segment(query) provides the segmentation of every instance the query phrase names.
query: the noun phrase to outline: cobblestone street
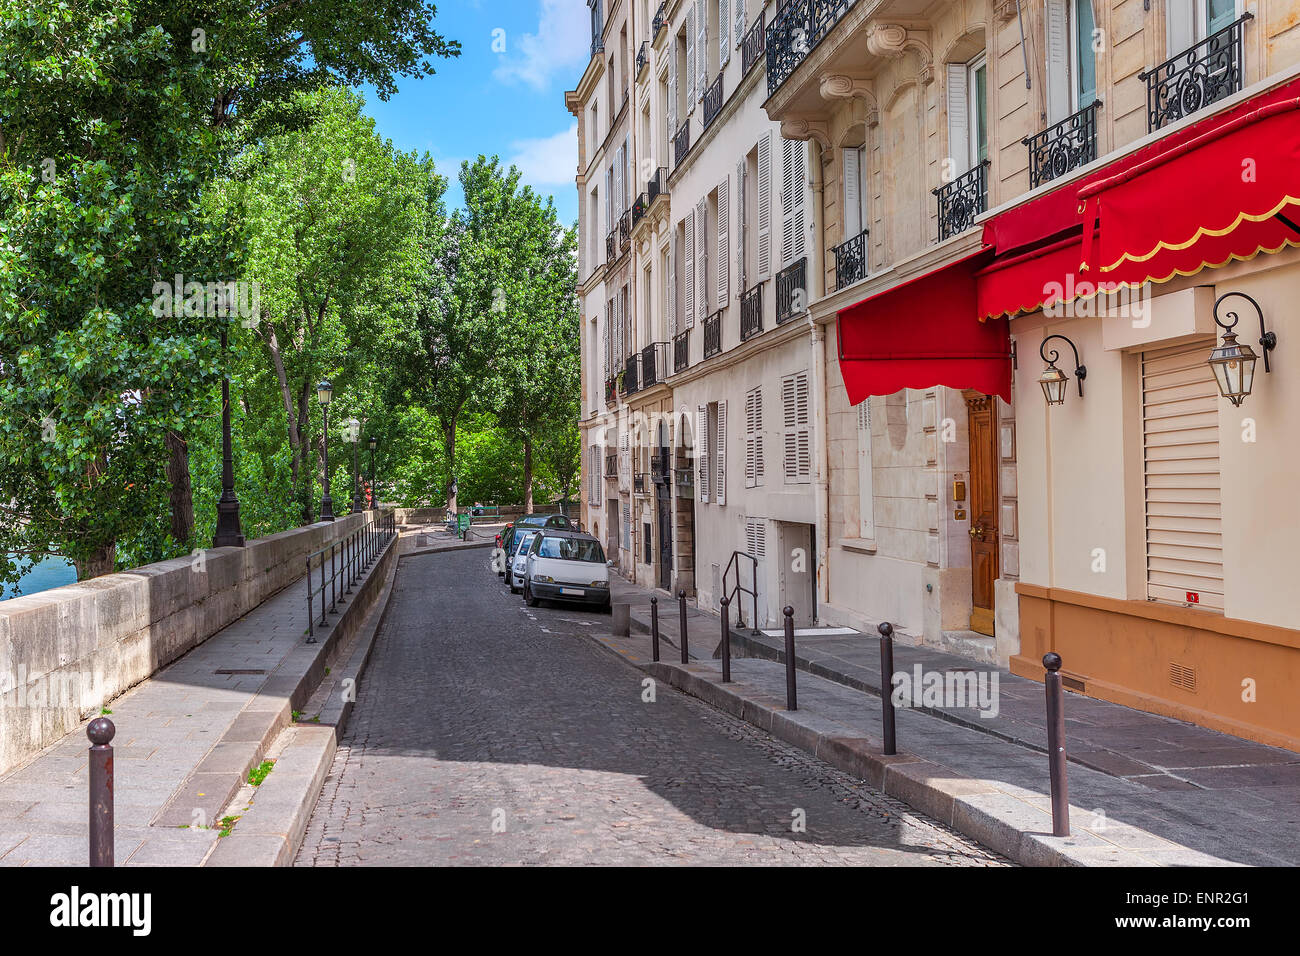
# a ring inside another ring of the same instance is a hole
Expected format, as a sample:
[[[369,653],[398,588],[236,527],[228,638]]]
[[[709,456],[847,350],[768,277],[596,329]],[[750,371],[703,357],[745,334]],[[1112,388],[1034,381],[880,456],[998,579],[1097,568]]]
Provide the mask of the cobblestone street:
[[[921,814],[765,733],[660,684],[654,702],[643,702],[645,676],[589,640],[585,632],[610,627],[610,617],[566,607],[525,608],[489,567],[489,551],[418,555],[405,560],[349,727],[323,789],[297,860],[298,865],[400,864],[738,864],[1005,865],[1005,861]]]

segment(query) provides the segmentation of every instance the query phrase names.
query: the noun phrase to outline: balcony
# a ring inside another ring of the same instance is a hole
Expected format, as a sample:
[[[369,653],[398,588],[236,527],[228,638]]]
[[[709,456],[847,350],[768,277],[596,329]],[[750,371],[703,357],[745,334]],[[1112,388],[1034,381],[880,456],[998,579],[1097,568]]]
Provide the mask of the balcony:
[[[931,191],[937,197],[938,225],[940,242],[965,231],[973,226],[975,218],[986,210],[987,198],[987,171],[990,161],[984,160],[951,182]]]
[[[605,386],[605,401],[607,405],[612,405],[617,402],[618,392],[618,381],[616,377],[606,379]]]
[[[659,167],[652,178],[647,182],[647,192],[650,205],[660,196],[667,196],[669,192],[667,186],[668,169],[665,167]]]
[[[693,490],[694,470],[691,466],[684,468],[674,468],[673,471],[680,496],[690,497]]]
[[[620,254],[625,254],[630,250],[631,240],[631,215],[630,211],[624,211],[620,217],[618,224],[618,242]]]
[[[661,33],[667,25],[667,19],[666,12],[668,3],[664,2],[659,5],[652,22],[652,41],[657,42]]]
[[[640,45],[636,59],[636,76],[638,80],[641,79],[643,73],[649,61],[649,41],[643,41]]]
[[[618,452],[613,452],[605,455],[605,465],[604,476],[608,479],[617,479],[618,473]]]
[[[616,231],[611,231],[606,238],[606,262],[613,262],[617,257],[617,244]]]
[[[680,166],[690,151],[690,122],[688,117],[673,136],[674,161],[676,166]]]
[[[591,45],[591,57],[595,57],[604,53],[603,37],[597,36],[593,38]]]
[[[657,342],[646,346],[641,350],[640,359],[641,389],[646,389],[664,381],[668,373],[667,359],[668,355],[668,342]]]
[[[760,282],[742,295],[741,300],[741,315],[740,332],[741,342],[763,332],[763,316],[762,283]]]
[[[759,15],[746,34],[742,42],[742,76],[748,76],[753,66],[765,59],[767,33],[763,14],[761,10]]]
[[[639,389],[638,380],[638,369],[639,357],[635,355],[627,357],[623,375],[623,383],[622,391],[625,396],[629,396],[636,393]]]
[[[1102,101],[1094,102],[1040,133],[1022,140],[1029,150],[1031,190],[1097,159],[1097,113]]]
[[[674,374],[683,371],[689,367],[689,340],[690,330],[686,329],[673,338],[674,360]]]
[[[808,301],[806,278],[807,259],[805,256],[779,272],[776,277],[776,325],[783,324],[806,309]]]
[[[643,495],[647,493],[646,477],[644,473],[638,473],[633,475],[633,492],[637,495]]]
[[[836,261],[836,290],[842,289],[866,278],[868,274],[867,251],[868,230],[863,230],[860,234],[833,248]]]
[[[707,359],[722,353],[722,328],[721,324],[723,312],[719,310],[704,319],[703,326],[704,358]]]
[[[858,0],[792,0],[778,11],[767,31],[766,48],[769,96],[773,94],[795,71],[802,62]]]
[[[665,449],[651,453],[650,470],[651,479],[654,484],[669,484],[672,476],[671,457],[671,452]]]
[[[648,192],[644,192],[638,196],[632,207],[632,227],[634,229],[647,212],[651,201]]]
[[[1244,76],[1243,53],[1244,24],[1254,17],[1248,11],[1231,24],[1149,71],[1142,72],[1138,76],[1147,83],[1147,123],[1149,132],[1154,132],[1242,89]]]
[[[702,118],[703,128],[707,129],[720,113],[723,105],[723,75],[721,70],[717,77],[706,89],[703,98],[703,113]]]

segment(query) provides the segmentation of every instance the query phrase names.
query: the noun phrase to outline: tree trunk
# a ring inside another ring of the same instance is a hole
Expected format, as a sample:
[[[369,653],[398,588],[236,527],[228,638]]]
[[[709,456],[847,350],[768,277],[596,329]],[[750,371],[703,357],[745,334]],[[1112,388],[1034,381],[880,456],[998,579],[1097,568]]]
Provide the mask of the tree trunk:
[[[181,436],[169,430],[165,436],[169,455],[166,471],[170,486],[171,534],[174,542],[189,547],[194,531],[194,520],[191,477],[188,456],[188,444]]]
[[[447,465],[447,477],[444,489],[447,506],[447,517],[456,514],[457,506],[457,495],[455,489],[456,422],[454,418],[450,422],[443,424],[444,449]]]
[[[78,582],[103,575],[113,573],[115,566],[116,549],[115,542],[111,542],[99,548],[85,561],[74,561]]]
[[[285,407],[287,432],[291,450],[291,465],[293,481],[296,487],[299,475],[302,453],[301,433],[295,418],[294,401],[287,379],[287,375],[274,327],[269,323],[265,323],[265,340],[269,350]]]
[[[530,435],[524,435],[524,469],[523,480],[525,492],[525,500],[524,504],[525,514],[532,514],[534,509],[533,484],[533,463],[532,458],[533,454],[532,439]]]

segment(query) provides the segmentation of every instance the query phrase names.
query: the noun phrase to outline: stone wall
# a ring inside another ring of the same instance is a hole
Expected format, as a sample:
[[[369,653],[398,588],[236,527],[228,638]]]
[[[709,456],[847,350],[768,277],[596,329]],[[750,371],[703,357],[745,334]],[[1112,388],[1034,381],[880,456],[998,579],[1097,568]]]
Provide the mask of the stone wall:
[[[368,515],[349,515],[331,523],[324,522],[251,541],[244,549],[224,548],[157,563],[0,603],[0,774],[25,761],[72,731],[111,700],[180,657],[287,586],[303,579],[308,555],[364,526]]]

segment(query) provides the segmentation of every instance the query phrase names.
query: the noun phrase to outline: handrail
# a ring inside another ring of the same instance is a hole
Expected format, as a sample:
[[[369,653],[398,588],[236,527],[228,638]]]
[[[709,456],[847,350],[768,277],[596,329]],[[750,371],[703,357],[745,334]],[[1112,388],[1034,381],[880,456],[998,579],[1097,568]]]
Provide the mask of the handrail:
[[[328,614],[338,614],[337,604],[347,604],[346,594],[351,594],[353,587],[381,554],[389,541],[396,537],[395,513],[390,511],[377,516],[371,514],[364,525],[347,536],[309,554],[306,559],[306,569],[308,621],[308,643],[316,643],[315,632],[317,627],[324,629],[329,627]],[[313,585],[313,562],[319,555],[320,583],[318,587]],[[314,610],[315,598],[318,593],[321,598],[321,619],[316,623]],[[326,578],[327,554],[330,573]]]
[[[723,596],[730,602],[736,594],[743,592],[751,596],[753,603],[753,615],[751,623],[751,634],[755,636],[759,635],[757,604],[757,588],[758,558],[745,552],[734,551],[722,575]],[[753,590],[747,588],[740,584],[740,574],[738,562],[738,557],[745,557],[752,561],[753,569]],[[734,564],[736,571],[736,585],[728,591],[727,584],[727,577]],[[743,626],[743,615],[741,607],[737,603],[738,623]]]

